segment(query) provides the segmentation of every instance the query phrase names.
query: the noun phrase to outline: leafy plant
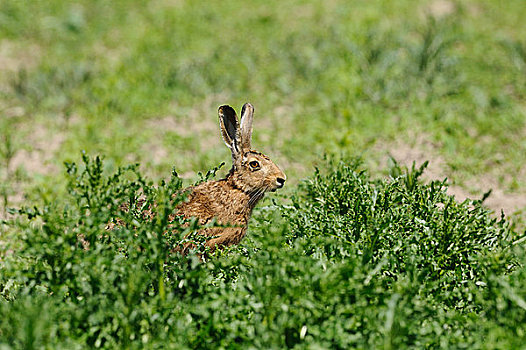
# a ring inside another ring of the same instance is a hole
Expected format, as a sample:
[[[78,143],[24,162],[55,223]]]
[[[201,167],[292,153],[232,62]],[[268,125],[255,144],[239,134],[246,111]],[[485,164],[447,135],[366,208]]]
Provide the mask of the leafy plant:
[[[512,231],[506,220],[492,218],[479,200],[459,203],[445,193],[445,182],[435,181],[425,185],[418,181],[424,167],[406,169],[393,164],[391,178],[372,180],[357,160],[327,164],[324,171],[317,170],[292,197],[290,204],[261,206],[255,213],[248,237],[243,244],[220,252],[201,263],[195,252],[185,257],[172,249],[198,229],[194,221],[188,223],[173,216],[174,205],[184,198],[178,176],[155,186],[144,178],[134,164],[107,175],[102,159],[83,156],[83,165],[67,164],[69,180],[68,195],[58,203],[44,208],[25,208],[18,211],[24,217],[8,222],[18,233],[16,252],[2,260],[0,340],[4,346],[70,348],[89,346],[99,348],[301,348],[306,347],[343,348],[457,347],[490,348],[503,344],[512,348],[522,343],[525,317],[523,271],[525,238]],[[108,231],[108,224],[115,221],[119,224]]]
[[[119,339],[125,344],[141,336],[143,320],[151,307],[167,299],[166,284],[180,286],[175,293],[184,293],[180,271],[187,271],[188,264],[183,262],[193,260],[174,253],[174,243],[198,228],[194,223],[189,225],[181,219],[172,218],[174,206],[185,198],[180,192],[181,182],[175,173],[170,180],[155,187],[138,172],[136,165],[118,169],[113,175],[105,175],[102,159],[98,157],[91,159],[83,154],[83,165],[67,164],[67,170],[70,181],[68,187],[68,198],[59,205],[55,203],[42,209],[36,208],[23,208],[17,212],[31,221],[20,220],[12,223],[20,229],[20,245],[15,256],[11,256],[5,276],[9,278],[9,288],[3,287],[6,299],[23,300],[32,297],[39,298],[62,308],[64,312],[59,318],[63,326],[72,327],[71,333],[91,346],[109,346]],[[119,224],[107,230],[116,217]],[[36,218],[42,224],[35,227]],[[138,305],[150,305],[143,308]]]

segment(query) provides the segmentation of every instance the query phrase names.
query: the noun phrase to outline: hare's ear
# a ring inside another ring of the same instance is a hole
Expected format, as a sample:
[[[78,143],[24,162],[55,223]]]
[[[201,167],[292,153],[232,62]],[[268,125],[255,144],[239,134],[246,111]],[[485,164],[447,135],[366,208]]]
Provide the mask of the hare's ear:
[[[245,103],[242,108],[241,117],[240,136],[242,149],[247,150],[251,149],[251,143],[252,127],[253,121],[254,107],[249,103]]]
[[[224,105],[219,107],[218,111],[221,131],[223,139],[226,145],[230,148],[232,153],[232,157],[235,158],[240,152],[240,136],[239,125],[237,117],[235,110],[231,107],[227,105]]]

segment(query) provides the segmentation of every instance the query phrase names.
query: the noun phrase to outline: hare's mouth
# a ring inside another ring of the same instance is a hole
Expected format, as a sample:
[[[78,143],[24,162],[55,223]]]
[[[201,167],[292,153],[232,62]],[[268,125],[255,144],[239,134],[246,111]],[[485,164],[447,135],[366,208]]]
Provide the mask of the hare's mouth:
[[[273,186],[269,186],[269,187],[267,190],[270,192],[274,192],[279,189],[284,187],[285,179],[281,178],[277,178]]]

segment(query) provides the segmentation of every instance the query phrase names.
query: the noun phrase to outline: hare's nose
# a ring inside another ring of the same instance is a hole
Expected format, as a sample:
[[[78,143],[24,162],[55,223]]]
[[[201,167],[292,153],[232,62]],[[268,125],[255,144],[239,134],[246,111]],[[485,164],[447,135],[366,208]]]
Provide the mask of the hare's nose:
[[[278,187],[280,188],[284,186],[285,180],[284,178],[279,178],[279,177],[276,179]]]

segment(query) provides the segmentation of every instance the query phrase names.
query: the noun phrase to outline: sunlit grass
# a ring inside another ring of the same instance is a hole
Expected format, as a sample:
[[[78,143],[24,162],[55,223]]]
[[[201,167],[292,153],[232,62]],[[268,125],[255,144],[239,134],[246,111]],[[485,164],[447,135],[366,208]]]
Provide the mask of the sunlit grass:
[[[488,273],[469,290],[455,290],[454,301],[468,294],[469,304],[443,311],[442,299],[428,302],[407,291],[415,286],[415,276],[402,274],[396,282],[382,280],[365,291],[359,285],[370,278],[375,266],[363,267],[354,254],[366,254],[367,247],[350,253],[349,245],[376,247],[376,239],[390,240],[388,233],[381,237],[370,234],[352,243],[345,231],[331,232],[332,222],[310,214],[315,202],[337,187],[338,176],[349,175],[363,197],[363,217],[336,217],[343,222],[358,222],[364,231],[368,226],[363,219],[377,220],[371,201],[377,190],[391,187],[393,171],[384,161],[398,143],[427,151],[431,164],[440,163],[439,182],[447,175],[451,182],[470,191],[479,199],[493,186],[505,193],[526,197],[525,169],[526,91],[526,8],[521,0],[497,1],[258,1],[248,3],[237,0],[206,3],[170,0],[93,2],[35,1],[0,1],[0,218],[10,217],[7,207],[63,207],[67,197],[67,176],[63,162],[78,162],[82,152],[102,155],[105,175],[134,162],[155,183],[170,177],[173,166],[188,185],[201,173],[231,158],[221,139],[217,123],[217,106],[227,103],[237,108],[249,100],[255,107],[254,147],[270,156],[288,175],[283,202],[301,208],[297,218],[283,219],[268,198],[256,212],[244,245],[189,277],[189,281],[203,282],[208,288],[202,300],[218,293],[232,304],[228,290],[242,274],[238,301],[248,298],[253,304],[222,309],[231,322],[217,328],[205,326],[210,309],[198,309],[162,319],[189,326],[185,314],[202,321],[198,335],[171,339],[193,345],[210,336],[219,341],[247,341],[223,336],[236,333],[236,315],[245,314],[249,331],[262,336],[260,345],[293,346],[306,337],[341,336],[338,320],[346,317],[335,281],[345,284],[349,275],[357,274],[347,293],[372,292],[379,308],[368,309],[365,298],[349,304],[365,313],[341,327],[351,331],[377,317],[376,329],[340,338],[342,349],[350,345],[395,347],[406,342],[412,318],[404,310],[414,310],[423,324],[420,337],[431,342],[411,343],[416,347],[438,347],[440,322],[464,330],[443,341],[461,341],[481,347],[479,330],[492,339],[513,345],[514,322],[524,324],[522,269],[507,277],[498,272],[508,262],[502,255],[477,256]],[[517,235],[523,228],[526,208],[518,208],[513,222],[498,222],[498,207],[493,214],[450,200],[457,213],[456,224],[471,220]],[[61,300],[51,304],[30,295],[11,310],[27,311],[27,328],[14,323],[13,329],[31,330],[32,317],[46,311],[51,319],[62,313]],[[322,160],[325,154],[335,158],[362,157],[373,175],[363,177]],[[297,186],[312,173],[316,165],[329,177],[313,177],[328,188],[307,198]],[[330,330],[300,323],[323,314],[324,306],[312,303],[318,296],[334,306]],[[280,297],[264,288],[286,288],[287,306],[302,306],[290,321],[274,305]],[[320,292],[305,296],[305,303],[294,304],[295,291],[320,282]],[[7,237],[17,236],[22,226],[1,224],[0,247],[5,247]],[[323,226],[323,234],[304,240],[308,233],[293,229],[303,217],[312,231]],[[328,251],[311,258],[305,251],[326,243]],[[402,190],[400,195],[425,208],[435,202],[421,202]],[[385,253],[411,246],[404,235],[401,246],[386,245]],[[40,327],[58,333],[67,331],[44,320]],[[450,270],[475,271],[464,260]],[[326,262],[341,253],[347,263]],[[428,211],[433,218],[446,214],[440,208]],[[399,216],[413,225],[425,219]],[[289,271],[285,287],[281,286],[282,270]],[[391,204],[399,211],[410,210],[396,201]],[[323,341],[312,346],[329,347],[335,344]],[[300,266],[317,271],[321,274],[304,273]],[[258,300],[252,300],[255,284],[259,289]],[[474,315],[484,317],[480,324],[472,323]],[[454,283],[468,283],[453,274]],[[441,321],[427,323],[429,314]],[[432,234],[423,244],[434,245]],[[382,344],[365,340],[386,338]],[[210,282],[211,271],[220,275]],[[298,241],[286,241],[296,233]],[[11,336],[23,340],[23,332]],[[271,325],[280,324],[283,334]],[[48,342],[43,332],[39,341]],[[93,347],[98,335],[92,333]],[[340,200],[350,205],[348,196]],[[264,276],[272,276],[267,286]],[[322,210],[319,214],[336,215]]]

